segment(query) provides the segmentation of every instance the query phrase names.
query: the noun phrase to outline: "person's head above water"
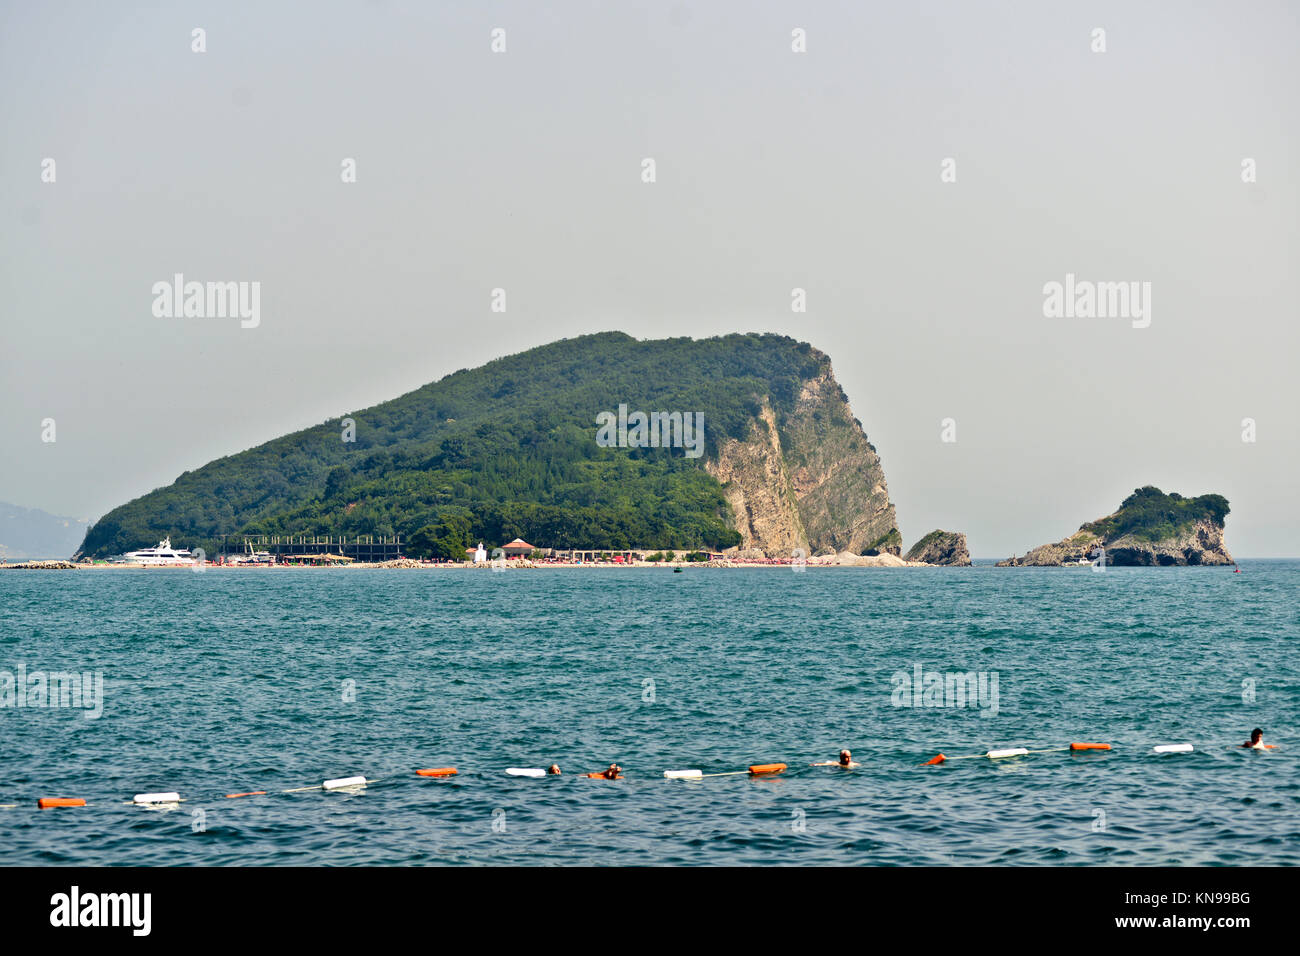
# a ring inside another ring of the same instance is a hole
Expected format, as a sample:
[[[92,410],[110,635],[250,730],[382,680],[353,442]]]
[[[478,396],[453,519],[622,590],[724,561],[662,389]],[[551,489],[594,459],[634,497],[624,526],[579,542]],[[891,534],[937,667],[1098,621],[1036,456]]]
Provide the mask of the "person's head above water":
[[[842,749],[839,754],[839,761],[843,766],[852,763],[852,756],[850,750],[846,749]]]
[[[547,768],[546,773],[549,775],[561,775],[561,770],[558,764],[553,763]]]
[[[611,779],[616,778],[622,769],[619,765],[612,763],[604,773],[604,777]]]
[[[1256,728],[1252,730],[1250,739],[1252,744],[1260,742],[1263,736],[1263,732],[1261,728]]]

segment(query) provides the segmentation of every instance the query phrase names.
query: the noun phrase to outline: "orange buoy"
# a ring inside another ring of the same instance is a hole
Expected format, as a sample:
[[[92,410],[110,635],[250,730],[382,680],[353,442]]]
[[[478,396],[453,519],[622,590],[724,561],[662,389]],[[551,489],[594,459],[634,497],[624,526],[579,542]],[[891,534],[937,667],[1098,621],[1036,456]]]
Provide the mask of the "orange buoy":
[[[774,774],[782,772],[787,769],[786,763],[774,763],[768,764],[751,765],[748,769],[750,774],[756,775],[765,774]]]
[[[63,798],[47,797],[38,799],[38,806],[41,808],[64,807],[82,807],[86,806],[86,801],[82,798]]]
[[[226,794],[225,797],[229,799],[232,798],[237,798],[258,795],[265,795],[267,791],[253,791],[251,792]]]
[[[445,768],[423,769],[416,770],[416,774],[427,777],[443,777],[456,775],[458,771],[453,767]]]
[[[1098,750],[1111,750],[1111,745],[1104,743],[1096,743],[1074,742],[1070,744],[1070,749],[1073,751]]]
[[[924,765],[934,765],[946,761],[946,756],[941,753],[935,757],[928,761],[926,761]]]

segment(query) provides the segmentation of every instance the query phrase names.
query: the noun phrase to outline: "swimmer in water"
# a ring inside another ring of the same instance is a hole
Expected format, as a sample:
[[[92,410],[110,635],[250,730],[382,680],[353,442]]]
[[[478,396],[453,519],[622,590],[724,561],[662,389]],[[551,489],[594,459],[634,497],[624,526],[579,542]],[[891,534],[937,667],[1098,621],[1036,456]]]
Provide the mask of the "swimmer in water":
[[[838,761],[829,761],[812,764],[814,766],[837,766],[845,768],[855,768],[860,766],[860,764],[852,760],[852,754],[848,749],[844,749],[839,752],[839,757]]]
[[[1268,749],[1266,744],[1263,741],[1263,731],[1259,728],[1255,728],[1251,733],[1251,737],[1249,741],[1241,745],[1242,748],[1251,749],[1260,749],[1258,750]]]
[[[561,775],[561,770],[558,764],[553,763],[548,767],[546,771],[547,775]]]
[[[618,779],[622,768],[616,764],[611,764],[607,770],[602,773],[602,776],[606,779]]]

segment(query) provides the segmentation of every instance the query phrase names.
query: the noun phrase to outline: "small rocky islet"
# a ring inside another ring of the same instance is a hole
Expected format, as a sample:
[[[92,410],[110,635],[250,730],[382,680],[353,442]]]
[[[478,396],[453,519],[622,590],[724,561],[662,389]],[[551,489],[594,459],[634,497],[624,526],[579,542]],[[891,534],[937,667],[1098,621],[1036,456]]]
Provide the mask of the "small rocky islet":
[[[1104,555],[1105,564],[1115,566],[1219,566],[1236,564],[1224,542],[1224,521],[1229,511],[1228,500],[1219,494],[1206,494],[1191,498],[1175,493],[1165,493],[1152,485],[1135,489],[1115,513],[1081,525],[1078,531],[1059,542],[1041,545],[1020,556],[998,562],[998,567],[1054,566],[1090,563]]]

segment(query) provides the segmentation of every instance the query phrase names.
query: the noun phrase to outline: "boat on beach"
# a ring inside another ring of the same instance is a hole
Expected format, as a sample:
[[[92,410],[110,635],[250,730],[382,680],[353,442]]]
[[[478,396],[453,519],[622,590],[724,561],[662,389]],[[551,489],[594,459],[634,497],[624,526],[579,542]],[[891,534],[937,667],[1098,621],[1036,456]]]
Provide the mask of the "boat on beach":
[[[174,549],[171,544],[169,536],[161,541],[157,546],[124,553],[122,557],[122,563],[141,565],[193,565],[195,560],[189,549]]]

